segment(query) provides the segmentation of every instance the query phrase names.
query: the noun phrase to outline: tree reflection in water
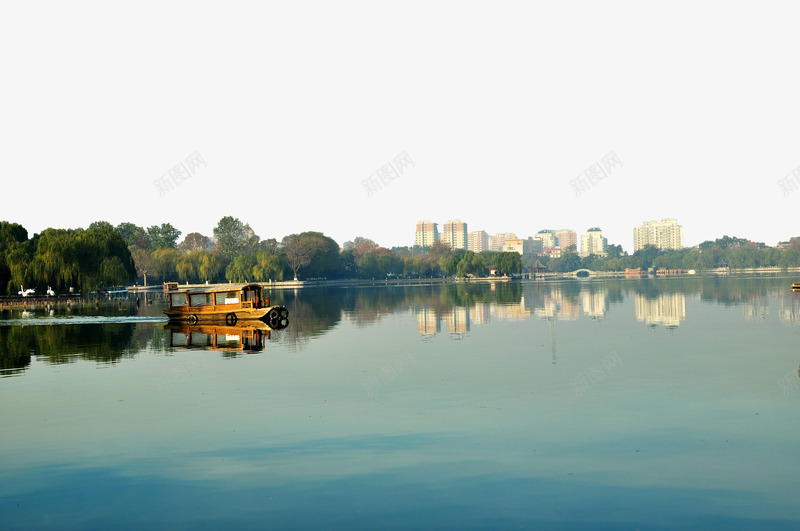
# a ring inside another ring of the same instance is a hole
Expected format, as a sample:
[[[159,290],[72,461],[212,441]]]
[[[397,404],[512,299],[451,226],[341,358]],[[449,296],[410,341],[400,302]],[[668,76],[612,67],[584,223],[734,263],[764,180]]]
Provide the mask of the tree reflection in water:
[[[714,277],[691,277],[480,283],[465,283],[419,286],[390,285],[272,290],[270,296],[274,304],[286,306],[290,311],[288,327],[275,333],[271,339],[286,343],[293,350],[301,350],[308,341],[325,333],[345,318],[359,327],[366,327],[394,313],[424,314],[425,323],[436,323],[462,312],[464,308],[475,309],[481,318],[490,306],[507,318],[576,319],[580,308],[593,319],[601,319],[609,309],[631,297],[643,308],[676,297],[695,297],[706,302],[743,306],[746,316],[767,316],[770,298],[777,299],[779,320],[790,325],[800,323],[800,293],[790,293],[791,279],[785,276],[771,277],[742,276]],[[132,322],[114,323],[58,324],[47,326],[24,326],[10,321],[6,312],[0,320],[0,375],[7,376],[23,372],[37,355],[46,363],[69,363],[80,359],[112,364],[135,355],[142,350],[165,351],[170,349],[169,334],[161,324]],[[164,300],[157,294],[143,299],[141,307],[135,306],[135,299],[99,309],[94,315],[122,315],[153,318],[162,315]],[[78,318],[92,315],[92,308],[82,307],[65,310],[65,315]],[[678,323],[692,316],[678,311]],[[670,305],[680,307],[679,300]]]

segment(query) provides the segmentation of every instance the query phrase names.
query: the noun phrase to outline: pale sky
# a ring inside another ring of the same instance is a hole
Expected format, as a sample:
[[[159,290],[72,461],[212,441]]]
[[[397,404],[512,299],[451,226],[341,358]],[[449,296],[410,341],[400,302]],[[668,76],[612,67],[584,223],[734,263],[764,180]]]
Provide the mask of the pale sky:
[[[6,2],[0,16],[0,169],[2,180],[0,219],[20,223],[32,234],[48,227],[78,228],[97,220],[146,226],[168,222],[183,232],[209,235],[222,217],[230,214],[247,223],[264,239],[309,230],[322,231],[340,244],[362,235],[385,246],[412,245],[417,220],[465,220],[470,231],[511,232],[526,238],[545,228],[570,228],[581,234],[598,225],[610,242],[632,251],[633,227],[646,220],[679,219],[687,246],[728,234],[774,244],[799,234],[800,190],[786,195],[777,183],[800,165],[800,112],[797,23],[800,5],[793,2],[425,2],[136,2]],[[577,195],[570,182],[612,152],[621,164]],[[363,183],[404,152],[414,164],[370,194]],[[155,183],[195,153],[206,163],[168,190],[159,189]]]

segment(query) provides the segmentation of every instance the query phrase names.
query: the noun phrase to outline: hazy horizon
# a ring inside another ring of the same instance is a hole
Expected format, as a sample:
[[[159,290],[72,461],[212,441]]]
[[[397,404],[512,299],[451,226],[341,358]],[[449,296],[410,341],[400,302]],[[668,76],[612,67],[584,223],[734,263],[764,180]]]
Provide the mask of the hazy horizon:
[[[94,221],[129,222],[145,227],[169,222],[183,233],[211,235],[220,218],[231,215],[249,224],[263,240],[314,229],[341,243],[361,235],[387,247],[413,245],[416,221],[462,219],[471,230],[531,236],[543,228],[569,228],[580,234],[599,226],[608,241],[633,251],[633,227],[645,221],[676,218],[683,227],[686,247],[728,235],[773,245],[797,235],[800,175],[790,187],[778,183],[800,169],[800,101],[796,96],[794,23],[800,13],[798,4],[673,3],[666,6],[633,2],[591,3],[404,3],[402,9],[368,2],[239,3],[229,9],[180,2],[137,4],[137,9],[101,4],[8,5],[0,22],[0,45],[9,52],[0,59],[8,83],[3,87],[0,168],[5,199],[0,218],[23,225],[32,234],[48,227],[84,228]],[[590,173],[611,153],[619,160],[599,180]],[[385,172],[401,156],[396,175]],[[578,191],[575,186],[578,176],[589,178]]]

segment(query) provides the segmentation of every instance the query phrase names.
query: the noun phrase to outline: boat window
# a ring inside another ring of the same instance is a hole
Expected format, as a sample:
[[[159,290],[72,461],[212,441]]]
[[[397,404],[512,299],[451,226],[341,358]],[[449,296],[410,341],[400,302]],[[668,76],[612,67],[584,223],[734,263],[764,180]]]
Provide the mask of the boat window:
[[[213,346],[213,335],[205,333],[197,332],[193,332],[190,336],[190,346]]]
[[[187,297],[185,293],[170,294],[171,305],[172,307],[181,306],[187,306]]]
[[[220,348],[239,348],[240,344],[241,336],[234,334],[217,334],[216,339],[216,346]]]
[[[195,294],[190,294],[189,298],[191,307],[192,306],[212,305],[211,298],[211,293],[197,293]]]
[[[215,294],[216,304],[238,304],[239,302],[238,292],[234,291],[228,292],[219,292]]]
[[[258,303],[260,299],[259,296],[260,289],[252,287],[248,287],[243,290],[243,301],[252,301]]]
[[[173,332],[171,336],[171,346],[176,347],[183,347],[188,345],[188,334],[181,332]]]

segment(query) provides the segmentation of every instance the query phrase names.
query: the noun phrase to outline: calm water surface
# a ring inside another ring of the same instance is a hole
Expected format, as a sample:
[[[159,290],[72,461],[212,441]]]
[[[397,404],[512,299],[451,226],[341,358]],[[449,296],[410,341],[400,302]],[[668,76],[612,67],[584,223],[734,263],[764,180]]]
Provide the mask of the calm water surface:
[[[330,288],[272,293],[273,299],[291,308],[287,330],[165,326],[160,298],[139,308],[127,301],[85,310],[3,314],[0,323],[0,512],[4,528],[312,528],[416,529],[421,528],[606,528],[613,529],[704,528],[800,528],[800,378],[800,295],[789,292],[790,278],[692,278],[633,281],[621,280],[402,287]]]

